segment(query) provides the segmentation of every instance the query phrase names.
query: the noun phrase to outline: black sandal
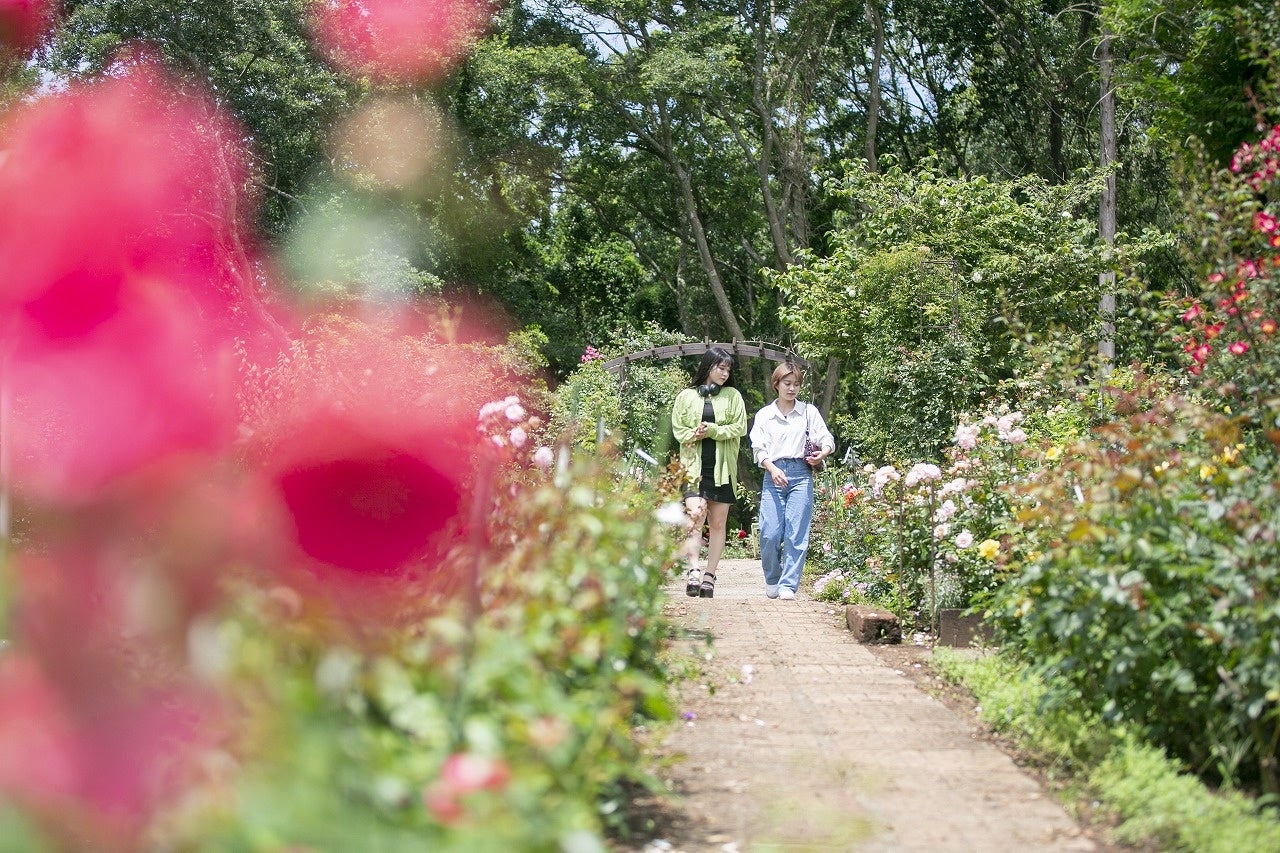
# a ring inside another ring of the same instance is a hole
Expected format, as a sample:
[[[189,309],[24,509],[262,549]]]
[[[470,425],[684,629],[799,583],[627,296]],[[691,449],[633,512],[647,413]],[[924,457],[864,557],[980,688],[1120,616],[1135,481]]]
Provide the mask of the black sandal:
[[[707,598],[712,598],[714,595],[714,590],[716,575],[704,572],[702,581],[700,585],[700,597]]]
[[[692,597],[699,597],[701,593],[700,573],[691,570],[687,578],[686,589],[687,596]]]

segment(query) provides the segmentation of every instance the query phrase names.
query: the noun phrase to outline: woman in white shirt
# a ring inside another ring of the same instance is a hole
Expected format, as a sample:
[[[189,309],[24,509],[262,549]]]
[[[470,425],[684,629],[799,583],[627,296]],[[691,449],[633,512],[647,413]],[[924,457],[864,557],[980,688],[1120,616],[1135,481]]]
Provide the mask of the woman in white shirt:
[[[799,586],[807,552],[813,504],[813,472],[835,448],[834,440],[817,408],[796,399],[803,381],[803,372],[793,363],[783,362],[772,373],[772,386],[777,396],[774,402],[757,411],[750,434],[754,458],[765,471],[759,517],[761,555],[767,597],[793,600]]]

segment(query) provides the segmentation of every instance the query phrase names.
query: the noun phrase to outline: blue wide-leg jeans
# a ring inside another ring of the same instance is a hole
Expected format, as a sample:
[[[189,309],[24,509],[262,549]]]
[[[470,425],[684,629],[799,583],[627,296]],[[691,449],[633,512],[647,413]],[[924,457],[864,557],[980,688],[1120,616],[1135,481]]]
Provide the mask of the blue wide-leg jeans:
[[[798,591],[808,546],[813,502],[813,483],[812,468],[802,459],[781,459],[774,462],[785,474],[789,485],[780,488],[775,485],[769,473],[765,471],[760,507],[759,524],[762,566],[766,585],[771,588],[783,587]]]

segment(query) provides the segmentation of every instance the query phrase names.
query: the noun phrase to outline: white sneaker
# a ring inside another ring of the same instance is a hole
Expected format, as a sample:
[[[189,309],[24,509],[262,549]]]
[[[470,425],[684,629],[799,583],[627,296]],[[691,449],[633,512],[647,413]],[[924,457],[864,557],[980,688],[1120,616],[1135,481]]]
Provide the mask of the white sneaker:
[[[778,597],[783,600],[794,600],[796,597],[796,592],[788,588],[782,587],[778,593]]]
[[[765,596],[771,599],[775,599],[779,597],[779,587],[776,585],[765,585]]]

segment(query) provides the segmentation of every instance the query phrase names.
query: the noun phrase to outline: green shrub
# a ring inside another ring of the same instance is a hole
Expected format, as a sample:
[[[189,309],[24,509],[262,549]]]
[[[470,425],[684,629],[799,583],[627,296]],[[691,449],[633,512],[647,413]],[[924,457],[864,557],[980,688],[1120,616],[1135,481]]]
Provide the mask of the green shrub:
[[[928,158],[909,171],[890,161],[875,173],[854,162],[829,184],[833,198],[843,202],[822,257],[807,252],[774,279],[787,298],[780,315],[796,333],[806,357],[834,356],[843,360],[848,428],[841,429],[864,456],[880,459],[935,459],[947,443],[961,413],[974,410],[992,395],[1001,380],[1034,372],[1042,363],[1016,343],[1021,338],[1038,340],[1056,329],[1092,330],[1097,320],[1097,273],[1113,264],[1127,270],[1169,240],[1156,234],[1123,235],[1104,253],[1093,219],[1076,212],[1095,208],[1102,181],[1096,176],[1051,186],[1035,176],[1003,181],[947,175]]]
[[[1048,706],[1046,700],[1050,690],[1045,681],[1029,667],[1008,656],[990,655],[977,659],[940,646],[932,653],[930,664],[938,673],[951,682],[963,684],[973,693],[980,707],[980,718],[996,731],[1011,737],[1043,766],[1061,773],[1101,760],[1110,748],[1112,735],[1095,716],[1082,709],[1068,705]]]
[[[1173,398],[1159,398],[1126,419],[1098,430],[1097,437],[1068,447],[1063,460],[1024,488],[1027,501],[1010,536],[1017,541],[1026,564],[1001,588],[992,611],[1007,647],[1034,662],[1060,688],[1055,699],[1079,701],[1110,722],[1127,723],[1198,770],[1225,780],[1275,787],[1277,746],[1280,738],[1280,613],[1274,605],[1280,584],[1275,522],[1280,505],[1271,454],[1247,443],[1236,421]]]
[[[602,427],[606,435],[619,431],[623,422],[623,404],[616,377],[604,369],[602,360],[593,360],[585,363],[560,385],[556,392],[552,406],[550,432],[554,435],[565,434],[571,436],[574,447],[588,450],[597,447]]]
[[[556,390],[552,407],[551,434],[570,434],[575,447],[589,449],[596,447],[602,427],[606,437],[626,453],[639,449],[662,462],[672,449],[670,410],[676,394],[689,383],[690,378],[677,362],[655,362],[639,361],[628,363],[618,375],[605,370],[603,366],[606,355],[592,350],[583,362]],[[628,345],[643,349],[647,339],[628,339]]]
[[[1001,654],[974,659],[951,649],[935,649],[930,664],[949,681],[964,684],[979,702],[981,718],[995,730],[1012,738],[1021,750],[1035,757],[1053,775],[1073,786],[1084,785],[1086,795],[1119,820],[1112,833],[1118,842],[1139,846],[1198,851],[1270,850],[1280,845],[1280,818],[1256,802],[1232,791],[1212,792],[1195,776],[1186,773],[1160,749],[1141,742],[1123,729],[1108,726],[1089,710],[1071,702],[1048,702],[1052,688],[1028,666]]]

